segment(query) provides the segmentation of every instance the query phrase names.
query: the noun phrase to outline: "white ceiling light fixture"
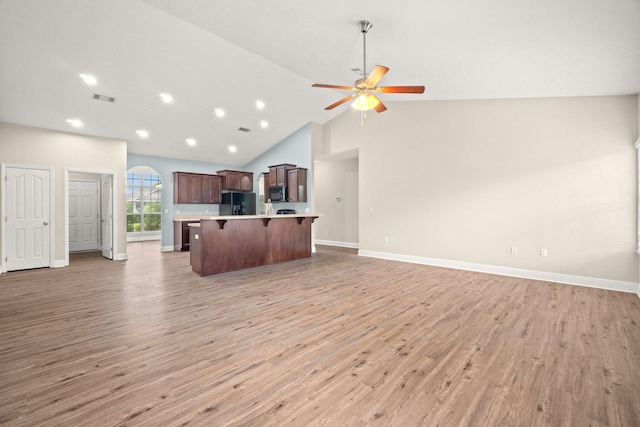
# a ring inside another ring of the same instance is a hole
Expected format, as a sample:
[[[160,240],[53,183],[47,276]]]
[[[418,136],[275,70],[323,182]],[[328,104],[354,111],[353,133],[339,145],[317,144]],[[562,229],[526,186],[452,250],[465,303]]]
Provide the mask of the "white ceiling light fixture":
[[[79,128],[83,126],[83,124],[81,120],[73,118],[68,118],[70,119],[66,119],[66,122],[75,128]]]
[[[196,140],[193,138],[188,138],[185,140],[188,145],[191,146],[195,146],[196,144]]]
[[[260,123],[261,128],[265,129],[269,127],[269,123],[265,120],[261,120]]]
[[[228,146],[228,148],[229,152],[233,153],[237,152],[237,147],[233,145],[232,145]]]
[[[216,108],[215,107],[214,112],[216,116],[216,117],[221,118],[225,116],[225,110],[221,108]]]
[[[95,76],[87,74],[81,73],[80,72],[79,76],[84,82],[84,83],[88,85],[93,86],[97,84],[97,80]]]
[[[140,130],[136,130],[136,132],[139,137],[144,139],[149,137],[149,133],[147,130],[141,129]]]
[[[265,108],[265,104],[264,101],[260,100],[256,100],[255,103],[257,109],[261,110]]]
[[[174,100],[172,95],[168,93],[160,93],[159,95],[163,103],[168,104],[174,103],[173,102]]]

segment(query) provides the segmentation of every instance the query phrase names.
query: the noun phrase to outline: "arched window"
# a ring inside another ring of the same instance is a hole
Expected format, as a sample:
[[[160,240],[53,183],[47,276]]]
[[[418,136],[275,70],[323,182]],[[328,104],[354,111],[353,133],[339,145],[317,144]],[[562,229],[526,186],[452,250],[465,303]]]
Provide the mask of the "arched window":
[[[127,230],[128,240],[142,240],[160,238],[162,206],[161,200],[162,186],[161,176],[153,169],[146,167],[136,167],[131,169],[127,172],[126,191],[127,198],[126,202],[127,210]]]

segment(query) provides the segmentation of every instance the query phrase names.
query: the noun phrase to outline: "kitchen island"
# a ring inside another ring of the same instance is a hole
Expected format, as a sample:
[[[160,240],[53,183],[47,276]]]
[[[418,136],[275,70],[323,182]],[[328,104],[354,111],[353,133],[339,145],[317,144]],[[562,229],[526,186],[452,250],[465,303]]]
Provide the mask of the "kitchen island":
[[[192,270],[202,276],[294,260],[311,256],[311,224],[321,214],[291,214],[287,215],[251,215],[200,217],[200,223],[189,224],[190,258]]]

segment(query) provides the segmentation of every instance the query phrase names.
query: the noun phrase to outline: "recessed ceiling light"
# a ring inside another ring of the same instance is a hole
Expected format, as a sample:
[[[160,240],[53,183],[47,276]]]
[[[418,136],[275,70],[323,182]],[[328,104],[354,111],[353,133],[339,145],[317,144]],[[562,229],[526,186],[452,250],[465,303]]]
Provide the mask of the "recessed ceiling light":
[[[196,140],[193,138],[188,138],[185,140],[188,145],[191,146],[195,146],[196,144]]]
[[[141,129],[136,131],[137,135],[141,138],[148,138],[149,136],[149,132],[146,130]]]
[[[82,127],[83,124],[81,120],[77,119],[66,119],[66,122],[72,126],[73,127],[77,128]]]
[[[260,100],[256,100],[255,104],[257,108],[261,110],[264,109],[265,105],[264,101]]]
[[[79,74],[79,75],[82,80],[83,80],[85,84],[93,86],[93,85],[97,84],[97,80],[95,76],[82,73]]]
[[[238,152],[237,151],[237,147],[232,145],[230,145],[229,147],[228,145],[228,150],[232,153]]]
[[[266,120],[261,120],[260,122],[260,126],[264,129],[268,128],[269,124]]]
[[[163,103],[168,104],[173,103],[173,96],[167,93],[160,93],[159,95]]]
[[[220,118],[225,116],[225,111],[221,108],[215,108],[214,111],[215,115]]]

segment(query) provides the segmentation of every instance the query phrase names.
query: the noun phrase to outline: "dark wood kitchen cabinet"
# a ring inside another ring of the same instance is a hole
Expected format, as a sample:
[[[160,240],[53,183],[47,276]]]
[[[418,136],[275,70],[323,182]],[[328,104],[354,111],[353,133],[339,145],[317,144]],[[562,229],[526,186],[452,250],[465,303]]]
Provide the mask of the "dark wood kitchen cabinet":
[[[202,175],[182,172],[174,172],[174,204],[185,204],[202,203]]]
[[[200,223],[200,220],[187,220],[183,221],[174,221],[174,251],[189,251],[190,247],[189,224]]]
[[[288,178],[287,171],[296,167],[296,165],[290,164],[281,164],[277,165],[269,166],[269,186],[286,186]]]
[[[261,191],[263,192],[264,198],[264,202],[266,202],[269,196],[269,189],[270,185],[269,178],[269,172],[262,173],[263,177],[263,186]]]
[[[253,191],[253,172],[227,170],[217,171],[217,174],[222,177],[222,190],[249,192]]]
[[[307,202],[307,168],[300,168],[296,167],[287,171],[288,198],[287,200],[291,202]]]
[[[221,202],[222,179],[220,176],[212,175],[202,175],[202,204],[220,204]]]
[[[215,175],[202,174],[183,172],[174,172],[174,204],[221,204],[221,187],[222,177]]]

